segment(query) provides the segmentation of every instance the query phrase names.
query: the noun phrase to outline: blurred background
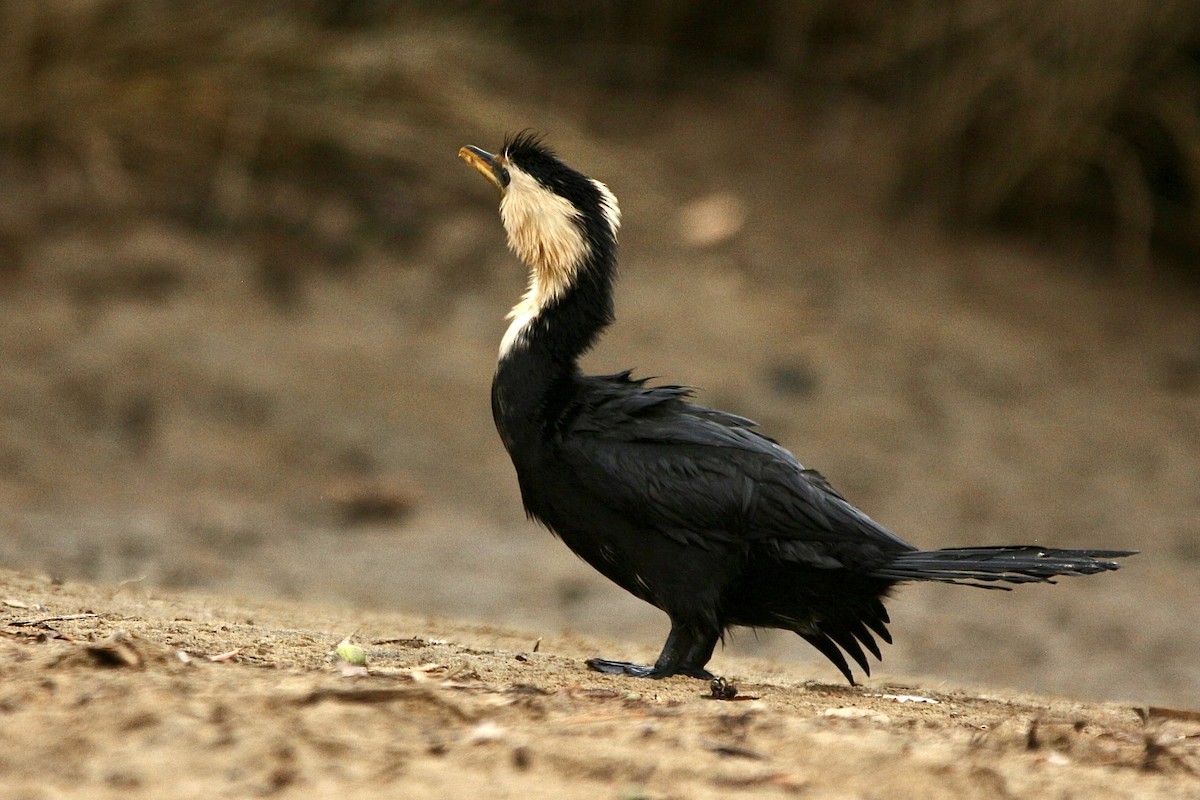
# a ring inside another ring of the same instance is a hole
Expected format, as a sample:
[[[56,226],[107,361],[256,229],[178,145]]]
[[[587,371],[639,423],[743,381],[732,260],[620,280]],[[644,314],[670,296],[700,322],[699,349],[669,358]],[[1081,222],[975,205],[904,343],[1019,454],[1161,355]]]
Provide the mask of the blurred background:
[[[495,149],[506,132],[541,130],[568,162],[612,187],[625,211],[618,323],[586,364],[593,371],[626,368],[703,388],[701,401],[752,417],[875,518],[924,547],[1024,543],[1141,549],[1121,573],[1001,594],[953,587],[907,586],[892,603],[896,640],[878,674],[942,685],[983,684],[1146,703],[1197,705],[1200,674],[1200,8],[1177,0],[963,0],[959,2],[493,2],[4,0],[0,18],[0,565],[58,576],[459,616],[528,627],[547,641],[570,631],[625,639],[624,657],[653,658],[666,630],[665,617],[606,583],[523,515],[509,462],[491,426],[488,390],[505,315],[526,279],[504,247],[493,189],[455,158],[463,143]],[[822,658],[789,634],[741,632],[723,651],[808,665],[815,680],[839,680]]]

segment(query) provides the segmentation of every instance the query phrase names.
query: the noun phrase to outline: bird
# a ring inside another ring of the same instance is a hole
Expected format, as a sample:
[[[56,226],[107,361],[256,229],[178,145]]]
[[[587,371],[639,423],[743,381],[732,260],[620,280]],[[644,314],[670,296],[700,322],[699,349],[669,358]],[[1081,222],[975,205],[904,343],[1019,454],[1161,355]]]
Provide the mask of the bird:
[[[847,655],[869,677],[868,653],[882,661],[878,640],[891,644],[885,601],[898,583],[924,581],[1008,589],[997,584],[1053,583],[1055,577],[1093,574],[1118,569],[1117,559],[1137,551],[1053,549],[1034,545],[918,549],[856,508],[817,471],[807,467],[748,418],[697,404],[691,387],[652,384],[628,370],[608,375],[584,375],[578,361],[613,321],[620,206],[608,186],[566,165],[538,133],[507,135],[498,153],[464,145],[458,155],[499,190],[499,213],[509,248],[528,270],[528,288],[512,310],[500,346],[490,394],[495,426],[512,462],[527,516],[545,526],[581,559],[626,591],[667,613],[671,631],[652,666],[604,658],[587,659],[587,666],[601,673],[659,679],[677,675],[713,680],[708,664],[718,643],[735,627],[794,631],[833,663],[851,685],[856,683]]]

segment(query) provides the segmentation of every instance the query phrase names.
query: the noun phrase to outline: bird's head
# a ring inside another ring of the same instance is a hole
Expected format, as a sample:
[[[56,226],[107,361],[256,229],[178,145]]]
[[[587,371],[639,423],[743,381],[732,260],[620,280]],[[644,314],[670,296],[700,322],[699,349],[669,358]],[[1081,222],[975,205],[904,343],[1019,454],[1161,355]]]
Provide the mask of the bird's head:
[[[499,154],[494,155],[477,147],[467,146],[460,149],[459,156],[483,175],[500,193],[500,213],[510,249],[532,270],[531,298],[538,308],[573,284],[583,269],[607,269],[612,267],[620,215],[617,200],[605,185],[578,172],[565,164],[534,134],[521,133],[506,140]]]

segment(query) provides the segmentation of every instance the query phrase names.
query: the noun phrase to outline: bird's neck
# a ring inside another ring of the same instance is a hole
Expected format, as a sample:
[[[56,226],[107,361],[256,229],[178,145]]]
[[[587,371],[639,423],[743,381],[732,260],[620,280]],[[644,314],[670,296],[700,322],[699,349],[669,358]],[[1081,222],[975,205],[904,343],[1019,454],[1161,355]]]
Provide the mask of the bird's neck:
[[[523,448],[539,444],[560,416],[572,393],[579,358],[590,348],[613,319],[612,294],[616,259],[606,253],[590,259],[575,272],[570,282],[551,291],[538,285],[536,267],[532,274],[530,294],[513,310],[513,320],[502,344],[493,385],[492,397],[495,422],[509,450],[515,454],[514,445]],[[545,290],[545,296],[537,297],[538,288]]]

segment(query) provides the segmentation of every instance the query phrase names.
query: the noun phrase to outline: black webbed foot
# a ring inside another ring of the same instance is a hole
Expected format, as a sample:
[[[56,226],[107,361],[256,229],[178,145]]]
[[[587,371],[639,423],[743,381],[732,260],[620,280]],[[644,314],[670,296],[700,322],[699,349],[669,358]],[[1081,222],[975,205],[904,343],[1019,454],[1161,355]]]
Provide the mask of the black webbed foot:
[[[650,677],[654,667],[600,658],[591,658],[586,661],[587,666],[592,670],[606,674],[645,678]]]
[[[593,658],[586,661],[587,666],[591,669],[605,674],[618,675],[640,678],[660,679],[676,675],[682,675],[700,679],[711,680],[715,677],[707,670],[700,668],[679,667],[671,670],[661,669],[657,666],[650,666],[599,658]]]

